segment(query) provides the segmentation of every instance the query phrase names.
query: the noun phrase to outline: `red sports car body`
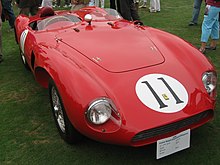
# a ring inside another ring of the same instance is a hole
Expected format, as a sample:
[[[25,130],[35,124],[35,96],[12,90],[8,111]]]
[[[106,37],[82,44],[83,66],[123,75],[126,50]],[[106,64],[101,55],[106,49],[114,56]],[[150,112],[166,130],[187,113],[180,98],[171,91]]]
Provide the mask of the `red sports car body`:
[[[32,71],[37,81],[44,87],[49,89],[52,110],[57,127],[63,139],[70,143],[75,142],[83,135],[95,140],[108,143],[133,146],[143,146],[174,135],[186,130],[191,130],[204,124],[213,118],[216,95],[216,86],[217,76],[213,66],[206,57],[190,44],[176,36],[160,30],[142,25],[138,22],[130,22],[123,19],[113,11],[92,7],[88,7],[73,11],[58,11],[54,12],[50,9],[42,8],[36,16],[30,17],[19,15],[16,20],[16,39],[20,47],[22,60],[25,66]]]

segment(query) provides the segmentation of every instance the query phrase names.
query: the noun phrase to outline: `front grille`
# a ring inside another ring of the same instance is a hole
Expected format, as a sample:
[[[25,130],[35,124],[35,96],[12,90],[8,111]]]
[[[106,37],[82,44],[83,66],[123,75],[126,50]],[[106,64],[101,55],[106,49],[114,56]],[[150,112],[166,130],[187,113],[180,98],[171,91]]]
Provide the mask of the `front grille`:
[[[209,115],[213,115],[213,111],[212,110],[208,110],[191,117],[187,118],[183,120],[166,125],[159,127],[143,131],[137,134],[132,138],[132,142],[136,142],[141,140],[145,140],[150,138],[169,133],[180,129],[194,124],[198,123],[209,116]]]

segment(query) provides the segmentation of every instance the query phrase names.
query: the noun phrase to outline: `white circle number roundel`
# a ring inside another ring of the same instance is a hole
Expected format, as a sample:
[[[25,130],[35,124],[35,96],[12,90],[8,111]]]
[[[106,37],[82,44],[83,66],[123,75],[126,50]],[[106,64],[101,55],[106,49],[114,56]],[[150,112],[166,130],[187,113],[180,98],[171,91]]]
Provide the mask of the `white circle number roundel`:
[[[165,113],[174,113],[180,111],[187,105],[188,101],[188,94],[184,86],[177,80],[167,75],[161,74],[150,74],[142,77],[137,81],[136,86],[136,93],[141,102],[146,106],[158,112]]]

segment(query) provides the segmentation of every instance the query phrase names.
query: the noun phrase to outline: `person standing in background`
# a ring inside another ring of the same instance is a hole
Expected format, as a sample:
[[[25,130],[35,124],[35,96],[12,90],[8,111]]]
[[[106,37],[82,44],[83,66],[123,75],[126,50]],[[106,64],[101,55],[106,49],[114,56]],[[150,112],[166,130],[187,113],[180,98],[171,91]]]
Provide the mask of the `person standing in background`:
[[[110,8],[113,9],[117,10],[120,14],[121,13],[120,8],[120,0],[110,0]]]
[[[16,0],[16,4],[17,2],[19,9],[20,7],[20,14],[24,14],[28,16],[30,15],[28,14],[35,15],[37,13],[39,5],[40,6],[41,6],[42,0]]]
[[[5,16],[7,15],[9,23],[10,29],[11,30],[15,29],[14,28],[14,26],[15,18],[16,18],[11,4],[11,0],[1,0],[2,10],[1,14],[4,14]]]
[[[65,5],[62,7],[67,8],[72,6],[70,0],[65,0]]]
[[[193,10],[192,17],[191,22],[190,20],[189,26],[193,26],[198,24],[198,19],[201,7],[202,1],[204,0],[194,0]]]
[[[149,8],[151,13],[152,11],[153,13],[156,12],[160,12],[161,8],[160,10],[160,0],[150,0],[150,8]]]
[[[216,50],[216,47],[217,41],[219,38],[219,20],[220,4],[220,0],[206,0],[206,7],[203,21],[202,26],[201,42],[201,46],[199,49],[199,50],[201,53],[205,53],[206,49],[211,50]],[[211,37],[211,42],[209,46],[207,46],[207,42],[208,42],[210,35]]]
[[[140,6],[138,7],[141,8],[146,8],[147,6],[147,0],[143,0],[143,4]]]
[[[57,7],[60,8],[61,0],[56,0],[54,1],[55,5],[54,3],[53,7]]]
[[[89,5],[90,6],[95,6],[99,7],[99,1],[101,3],[100,7],[103,8],[104,8],[104,2],[105,4],[104,0],[90,0]]]
[[[71,0],[65,0],[65,5],[62,7],[67,8],[73,6],[71,4]],[[53,7],[57,7],[60,8],[61,6],[61,0],[56,0],[55,5],[54,3]]]
[[[2,22],[1,18],[2,12],[2,4],[0,0],[0,64],[3,60],[2,47]]]
[[[130,21],[140,20],[140,18],[137,11],[135,4],[133,0],[120,0],[120,9],[122,17],[127,20]]]

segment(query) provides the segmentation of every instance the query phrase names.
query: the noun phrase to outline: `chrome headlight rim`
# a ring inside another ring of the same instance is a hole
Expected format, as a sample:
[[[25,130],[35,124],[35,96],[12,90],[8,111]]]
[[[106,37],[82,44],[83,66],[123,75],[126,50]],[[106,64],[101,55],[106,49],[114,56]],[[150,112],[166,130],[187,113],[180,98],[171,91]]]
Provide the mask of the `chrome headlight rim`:
[[[210,94],[216,89],[217,85],[217,76],[216,72],[212,71],[207,71],[203,73],[202,77],[202,81],[207,93]]]
[[[90,103],[86,112],[85,113],[88,121],[93,124],[96,125],[101,125],[105,123],[111,118],[112,114],[115,110],[115,107],[113,103],[110,99],[106,98],[98,98]],[[97,118],[94,117],[94,115],[98,115]],[[100,107],[105,109],[99,109]]]

